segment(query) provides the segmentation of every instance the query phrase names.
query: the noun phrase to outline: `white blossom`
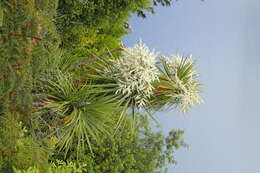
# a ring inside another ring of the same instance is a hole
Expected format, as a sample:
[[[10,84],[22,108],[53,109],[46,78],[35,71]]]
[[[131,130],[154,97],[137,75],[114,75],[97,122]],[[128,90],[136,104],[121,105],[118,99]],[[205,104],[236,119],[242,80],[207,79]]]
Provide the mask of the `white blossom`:
[[[173,73],[175,83],[177,88],[181,89],[181,93],[172,95],[174,97],[178,100],[178,105],[181,111],[185,113],[192,105],[197,104],[203,103],[203,101],[199,94],[200,92],[199,88],[199,84],[195,79],[199,76],[197,72],[192,68],[186,75],[185,77],[185,81],[183,81],[177,76],[179,76],[178,71],[182,66],[189,65],[193,65],[194,63],[192,56],[185,58],[179,55],[174,55],[172,58],[162,57],[170,68],[171,72],[172,75]]]
[[[156,52],[152,51],[144,44],[141,41],[140,43],[131,48],[124,48],[123,54],[121,58],[116,60],[112,60],[113,70],[112,74],[115,78],[118,84],[118,87],[116,91],[117,94],[123,94],[133,99],[138,107],[142,107],[146,105],[149,99],[153,93],[153,89],[152,82],[153,82],[159,79],[156,73],[155,60],[158,54]]]

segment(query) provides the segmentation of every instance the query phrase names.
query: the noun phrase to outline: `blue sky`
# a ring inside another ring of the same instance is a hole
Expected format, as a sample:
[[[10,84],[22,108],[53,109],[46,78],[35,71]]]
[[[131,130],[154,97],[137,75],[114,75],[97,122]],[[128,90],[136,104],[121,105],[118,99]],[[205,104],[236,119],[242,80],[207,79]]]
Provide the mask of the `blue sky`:
[[[171,111],[158,113],[158,118],[162,125],[165,132],[173,128],[181,128],[185,129],[185,140],[190,146],[190,150],[181,150],[175,155],[178,161],[178,165],[169,167],[169,173],[260,173],[260,148],[260,108],[259,94],[260,88],[260,47],[260,0],[207,0],[204,2],[197,0],[179,0],[176,4],[169,8],[156,8],[156,15],[150,15],[145,21],[139,18],[133,17],[130,22],[134,32],[125,37],[125,44],[131,46],[136,43],[140,38],[150,47],[166,55],[178,53],[187,54],[192,54],[197,64],[196,68],[201,75],[200,80],[203,84],[203,92],[202,96],[205,101],[203,105],[197,106],[184,116],[175,110]]]

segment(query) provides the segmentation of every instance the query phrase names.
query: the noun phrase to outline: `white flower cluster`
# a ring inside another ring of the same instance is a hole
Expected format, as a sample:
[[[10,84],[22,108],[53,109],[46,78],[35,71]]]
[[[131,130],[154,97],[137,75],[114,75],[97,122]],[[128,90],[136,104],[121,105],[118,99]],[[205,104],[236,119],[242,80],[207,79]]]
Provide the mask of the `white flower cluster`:
[[[113,65],[115,69],[114,75],[119,87],[116,92],[118,94],[123,94],[135,101],[135,103],[138,107],[142,107],[146,105],[149,99],[153,93],[153,89],[152,82],[158,80],[158,78],[155,65],[156,61],[155,60],[158,54],[151,50],[144,44],[141,41],[140,43],[131,48],[124,48],[123,55],[120,59],[113,61]]]
[[[187,72],[185,77],[185,81],[181,80],[178,76],[180,75],[178,73],[181,68],[187,65],[191,65],[195,64],[191,56],[187,58],[186,59],[181,56],[177,55],[174,55],[171,59],[164,57],[165,60],[167,64],[170,68],[172,74],[174,74],[174,80],[176,83],[176,87],[180,89],[181,89],[181,93],[173,96],[174,97],[178,100],[180,109],[183,113],[186,113],[187,111],[192,105],[197,104],[203,103],[203,101],[199,94],[200,90],[199,89],[199,83],[194,79],[199,76],[197,72],[192,68]]]
[[[179,68],[181,65],[188,64],[193,64],[194,62],[191,55],[188,57],[186,59],[179,55],[173,55],[171,59],[167,58],[166,59],[167,63],[174,68],[172,69],[176,71],[178,67]],[[193,72],[197,73],[194,71],[193,71]]]

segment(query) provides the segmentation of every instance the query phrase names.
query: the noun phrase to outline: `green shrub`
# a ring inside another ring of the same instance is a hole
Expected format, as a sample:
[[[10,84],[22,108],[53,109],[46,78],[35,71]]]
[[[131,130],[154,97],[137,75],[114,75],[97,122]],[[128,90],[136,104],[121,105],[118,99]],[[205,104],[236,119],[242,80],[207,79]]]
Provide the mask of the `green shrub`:
[[[68,31],[62,34],[63,40],[63,48],[70,50],[71,53],[80,57],[91,57],[102,54],[108,51],[108,50],[112,50],[117,48],[120,47],[121,43],[121,39],[120,39],[123,34],[117,35],[113,35],[104,29],[101,32],[101,29],[95,29],[87,28],[86,26],[82,25],[77,25],[73,27]]]
[[[21,122],[17,122],[14,115],[6,115],[1,117],[0,122],[0,159],[2,162],[0,169],[0,172],[11,172],[13,166],[18,169],[26,169],[32,166],[39,168],[41,172],[45,172],[48,168],[48,158],[50,154],[47,146],[41,141],[37,141],[37,139],[23,126]]]
[[[92,0],[88,1],[84,0],[83,1],[67,0],[60,0],[58,9],[57,26],[60,32],[62,39],[62,43],[61,47],[66,49],[70,49],[74,54],[81,56],[89,57],[93,57],[93,55],[99,55],[106,52],[120,47],[121,45],[121,37],[129,32],[125,26],[131,14],[138,9],[144,9],[151,6],[151,0]]]
[[[102,173],[106,172],[113,173],[120,173],[124,172],[131,173],[161,173],[166,170],[166,166],[169,164],[175,164],[176,162],[173,153],[181,147],[187,147],[182,138],[183,132],[182,130],[172,130],[167,137],[163,136],[162,132],[153,132],[145,116],[139,116],[141,117],[133,129],[131,119],[127,118],[124,120],[124,124],[113,137],[104,137],[100,143],[98,144],[94,142],[92,144],[92,149],[93,155],[88,148],[86,148],[84,157],[80,160],[77,161],[77,163],[81,163],[86,165],[87,170],[84,170],[84,173]],[[75,161],[76,156],[76,152],[69,152],[68,155],[67,160]],[[52,159],[63,159],[63,153],[57,152],[52,157]],[[74,149],[76,149],[76,145],[74,145]]]
[[[19,170],[15,168],[13,168],[14,173],[40,173],[39,169],[35,167],[29,167],[28,169],[24,170]]]

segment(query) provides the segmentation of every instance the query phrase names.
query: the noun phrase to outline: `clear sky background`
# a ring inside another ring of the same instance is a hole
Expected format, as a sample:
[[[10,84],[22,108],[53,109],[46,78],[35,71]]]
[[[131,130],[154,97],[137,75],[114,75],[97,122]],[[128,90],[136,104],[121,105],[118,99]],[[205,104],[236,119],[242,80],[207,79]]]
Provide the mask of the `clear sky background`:
[[[181,128],[185,129],[185,140],[190,146],[190,150],[181,150],[177,152],[176,157],[179,165],[174,166],[170,166],[169,173],[260,173],[260,76],[260,0],[206,0],[204,3],[199,0],[179,0],[176,4],[169,8],[156,8],[156,15],[149,15],[146,20],[134,17],[130,21],[134,32],[125,37],[125,45],[130,46],[137,43],[140,38],[150,47],[166,55],[178,53],[185,54],[192,54],[197,63],[196,69],[201,75],[200,80],[203,84],[203,97],[205,103],[192,109],[187,115],[183,116],[176,110],[165,112],[161,112],[157,116],[161,123],[165,132],[173,128]]]

